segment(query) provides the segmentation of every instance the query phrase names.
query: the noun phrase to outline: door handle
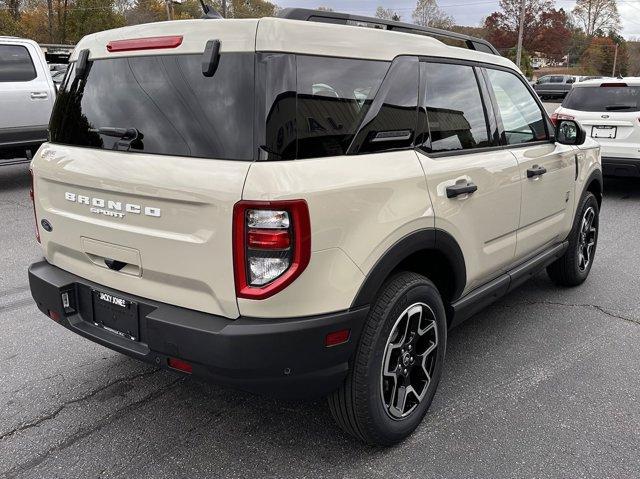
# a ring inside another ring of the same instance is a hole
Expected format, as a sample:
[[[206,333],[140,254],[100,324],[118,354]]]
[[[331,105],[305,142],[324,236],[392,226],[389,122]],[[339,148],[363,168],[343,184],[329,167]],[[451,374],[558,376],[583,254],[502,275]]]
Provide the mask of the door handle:
[[[31,92],[30,94],[30,98],[33,99],[47,99],[48,95],[46,92]]]
[[[541,166],[535,165],[531,168],[527,169],[527,177],[530,178],[537,177],[543,175],[547,172],[547,169]]]
[[[470,194],[475,192],[479,188],[475,184],[471,182],[461,183],[446,187],[446,193],[448,198],[453,198],[465,194]]]

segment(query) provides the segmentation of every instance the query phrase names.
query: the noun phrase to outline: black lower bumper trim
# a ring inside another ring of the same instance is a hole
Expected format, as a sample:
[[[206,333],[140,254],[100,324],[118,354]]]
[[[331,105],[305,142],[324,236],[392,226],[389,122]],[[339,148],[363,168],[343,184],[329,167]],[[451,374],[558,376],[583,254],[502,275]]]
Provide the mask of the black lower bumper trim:
[[[59,318],[59,323],[74,332],[104,346],[141,360],[167,368],[168,358],[175,357],[190,362],[193,367],[193,374],[214,382],[253,392],[288,398],[310,398],[325,395],[338,387],[345,378],[369,307],[312,317],[277,319],[262,319],[242,317],[234,320],[153,301],[110,289],[83,279],[43,261],[29,267],[29,281],[32,295],[40,310],[47,315]],[[138,304],[140,342],[129,340],[94,324],[92,292],[96,289],[110,293]],[[324,341],[327,334],[342,329],[351,329],[349,342],[326,348]],[[70,308],[63,308],[61,296],[66,291],[73,302]]]
[[[603,174],[607,176],[636,177],[640,177],[640,159],[634,158],[603,157],[602,157],[602,162]]]

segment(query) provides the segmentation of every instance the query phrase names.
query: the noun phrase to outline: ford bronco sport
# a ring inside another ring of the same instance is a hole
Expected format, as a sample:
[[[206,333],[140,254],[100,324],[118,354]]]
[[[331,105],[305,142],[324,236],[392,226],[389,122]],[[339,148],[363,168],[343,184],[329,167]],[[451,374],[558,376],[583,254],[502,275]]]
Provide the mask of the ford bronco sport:
[[[341,428],[367,443],[388,445],[404,439],[420,423],[430,405],[443,370],[448,330],[544,268],[558,285],[575,286],[585,281],[595,258],[602,187],[599,146],[572,120],[561,120],[554,129],[534,91],[512,62],[497,55],[485,41],[463,37],[463,48],[451,46],[409,25],[324,12],[289,10],[276,19],[179,21],[130,27],[88,35],[76,47],[50,123],[50,142],[42,146],[32,161],[34,213],[45,260],[29,267],[31,292],[42,313],[79,335],[143,361],[254,392],[290,397],[327,396],[332,413]]]

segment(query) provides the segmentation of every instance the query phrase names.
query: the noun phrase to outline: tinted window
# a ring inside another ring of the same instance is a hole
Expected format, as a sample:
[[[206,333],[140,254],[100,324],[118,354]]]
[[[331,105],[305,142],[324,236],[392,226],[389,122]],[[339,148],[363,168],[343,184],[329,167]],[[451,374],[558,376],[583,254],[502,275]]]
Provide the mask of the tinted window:
[[[415,135],[417,119],[419,77],[419,62],[417,58],[401,57],[394,62],[379,91],[352,146],[350,151],[361,153],[370,153],[410,147],[412,146]]]
[[[520,79],[513,74],[500,70],[488,69],[487,73],[494,93],[504,129],[506,143],[511,145],[548,139],[545,127],[545,121],[541,109],[528,89]]]
[[[389,66],[386,62],[304,56],[297,56],[297,108],[298,158],[307,158],[342,155],[346,153],[360,124],[368,111]]]
[[[37,75],[29,53],[26,47],[15,45],[0,45],[0,82],[12,82],[29,81],[35,79]]]
[[[296,101],[296,56],[292,54],[266,53],[259,53],[257,63],[258,75],[256,83],[258,90],[258,98],[257,111],[261,112],[256,117],[256,127],[258,134],[258,144],[262,160],[290,160],[296,158],[297,150]]]
[[[426,97],[424,103],[426,107],[428,125],[431,137],[430,147],[425,145],[430,152],[451,151],[485,147],[490,145],[485,112],[476,77],[473,68],[469,66],[439,63],[427,63],[426,70]]]
[[[597,86],[589,87],[574,87],[561,105],[566,108],[583,111],[593,111],[597,112],[614,111],[640,111],[640,87],[636,86],[607,86],[603,87]]]
[[[213,77],[206,77],[202,75],[201,55],[172,55],[108,59],[91,62],[85,81],[71,73],[57,99],[50,126],[52,142],[104,149],[184,156],[247,160],[253,159],[254,54],[246,53],[222,54],[218,69]]]

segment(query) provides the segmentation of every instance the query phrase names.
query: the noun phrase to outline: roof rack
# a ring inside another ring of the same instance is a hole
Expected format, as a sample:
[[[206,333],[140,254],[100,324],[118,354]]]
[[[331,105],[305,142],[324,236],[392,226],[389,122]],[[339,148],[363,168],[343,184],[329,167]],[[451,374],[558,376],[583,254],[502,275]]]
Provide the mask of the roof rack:
[[[282,10],[276,15],[278,18],[325,23],[340,24],[373,28],[381,29],[404,33],[417,34],[452,40],[457,40],[463,42],[466,46],[469,49],[492,54],[500,55],[496,48],[489,42],[483,39],[463,34],[435,28],[370,17],[333,12],[298,8],[287,8]]]

